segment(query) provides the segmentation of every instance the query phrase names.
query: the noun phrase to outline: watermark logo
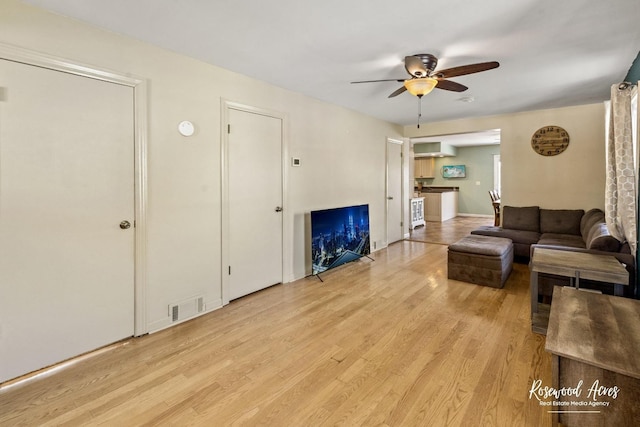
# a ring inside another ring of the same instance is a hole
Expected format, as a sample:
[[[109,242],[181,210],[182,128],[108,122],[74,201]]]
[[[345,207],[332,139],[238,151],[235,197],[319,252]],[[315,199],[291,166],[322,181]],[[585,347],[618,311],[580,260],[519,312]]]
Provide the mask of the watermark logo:
[[[581,380],[574,386],[563,387],[558,389],[543,384],[542,380],[537,379],[533,381],[529,394],[529,399],[535,399],[539,402],[540,406],[557,407],[562,407],[562,410],[549,411],[549,412],[564,413],[578,412],[583,413],[587,412],[600,413],[600,411],[591,409],[594,408],[609,407],[613,400],[617,399],[621,389],[616,385],[603,385],[597,379],[587,388],[583,380]],[[575,410],[578,408],[583,408],[589,410]],[[564,407],[568,407],[565,411]]]

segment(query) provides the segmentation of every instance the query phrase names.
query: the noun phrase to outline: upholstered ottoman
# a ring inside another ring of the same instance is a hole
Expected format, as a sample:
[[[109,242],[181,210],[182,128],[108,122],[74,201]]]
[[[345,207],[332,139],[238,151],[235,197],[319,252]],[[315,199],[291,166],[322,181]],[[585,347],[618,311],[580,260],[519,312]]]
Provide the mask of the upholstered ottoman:
[[[497,288],[502,288],[512,270],[513,264],[513,245],[511,239],[478,235],[469,235],[448,247],[448,278]]]

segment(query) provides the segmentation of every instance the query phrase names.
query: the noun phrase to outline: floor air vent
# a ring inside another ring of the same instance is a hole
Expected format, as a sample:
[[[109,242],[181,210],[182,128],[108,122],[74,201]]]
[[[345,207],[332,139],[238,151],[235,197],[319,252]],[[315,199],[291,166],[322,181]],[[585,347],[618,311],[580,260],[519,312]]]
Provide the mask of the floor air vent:
[[[177,303],[171,304],[168,306],[169,312],[168,314],[171,318],[172,322],[180,321],[194,316],[199,313],[205,311],[204,297],[200,296],[200,297],[193,298],[184,300]]]

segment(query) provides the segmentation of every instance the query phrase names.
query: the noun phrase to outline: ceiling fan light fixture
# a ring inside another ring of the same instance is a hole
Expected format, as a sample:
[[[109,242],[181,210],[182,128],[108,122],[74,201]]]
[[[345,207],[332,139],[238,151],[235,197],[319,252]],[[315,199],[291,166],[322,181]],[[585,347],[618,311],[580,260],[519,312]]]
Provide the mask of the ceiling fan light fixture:
[[[425,77],[423,78],[418,78],[406,80],[404,81],[404,85],[408,92],[415,96],[421,97],[429,93],[437,86],[438,80],[434,78],[430,77]]]

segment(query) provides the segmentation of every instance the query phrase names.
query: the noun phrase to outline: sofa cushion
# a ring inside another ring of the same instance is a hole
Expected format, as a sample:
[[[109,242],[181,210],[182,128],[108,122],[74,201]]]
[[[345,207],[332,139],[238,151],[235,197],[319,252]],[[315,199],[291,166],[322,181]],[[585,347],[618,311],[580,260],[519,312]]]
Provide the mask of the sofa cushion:
[[[617,252],[620,250],[621,242],[611,235],[606,224],[600,221],[592,226],[585,241],[587,249],[606,251],[611,252]]]
[[[587,241],[588,234],[594,224],[601,222],[605,222],[605,215],[603,211],[599,209],[591,209],[584,214],[581,220],[580,225],[580,233],[585,241]]]
[[[548,233],[574,235],[581,235],[580,230],[581,220],[584,214],[584,210],[562,210],[540,209],[540,233]]]
[[[527,231],[511,229],[508,229],[496,226],[482,226],[477,229],[472,231],[471,234],[506,238],[511,239],[514,243],[518,243],[530,245],[537,243],[540,237],[540,233],[532,231]]]
[[[540,245],[559,246],[577,248],[585,248],[586,246],[584,241],[581,236],[572,234],[543,233],[545,234],[542,234],[538,243]]]
[[[540,231],[539,222],[540,224],[540,210],[538,206],[520,207],[504,206],[502,212],[502,227],[506,229],[521,230],[525,231],[538,232]]]

